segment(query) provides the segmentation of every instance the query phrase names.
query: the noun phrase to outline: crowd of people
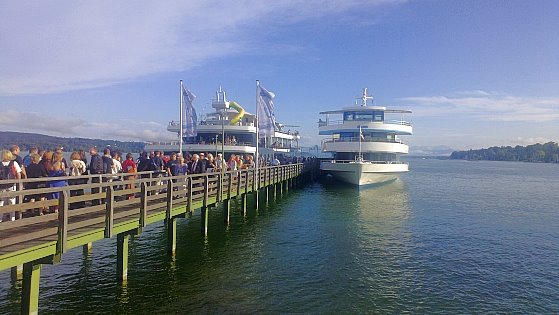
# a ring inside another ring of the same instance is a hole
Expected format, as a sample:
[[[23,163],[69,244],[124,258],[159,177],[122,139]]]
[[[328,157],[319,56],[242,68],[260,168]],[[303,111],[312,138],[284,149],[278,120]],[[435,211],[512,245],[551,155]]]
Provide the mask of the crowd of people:
[[[127,153],[123,162],[120,152],[105,148],[101,154],[95,146],[88,151],[91,159],[87,160],[86,154],[83,150],[72,152],[70,156],[70,162],[66,161],[62,147],[57,147],[53,150],[40,150],[36,147],[31,147],[27,155],[22,158],[19,146],[13,145],[7,150],[2,150],[2,168],[0,172],[0,180],[9,180],[10,182],[0,185],[0,192],[9,191],[16,191],[16,180],[27,178],[51,178],[44,181],[31,181],[24,184],[26,190],[51,187],[62,187],[68,185],[88,184],[88,178],[79,177],[83,175],[112,174],[116,176],[106,176],[92,177],[90,182],[95,183],[121,178],[126,180],[135,178],[138,172],[143,172],[140,177],[151,176],[149,172],[154,173],[158,176],[170,176],[207,173],[226,171],[233,171],[255,167],[254,155],[241,155],[231,154],[227,162],[220,152],[214,157],[212,153],[187,154],[183,156],[177,153],[166,155],[159,151],[151,152],[142,152],[136,161],[132,153]],[[25,196],[24,202],[30,202],[47,199],[59,199],[59,192],[54,192],[47,194],[29,194]],[[280,161],[277,157],[271,160],[261,158],[260,165],[278,165],[294,162],[298,160],[286,160]],[[1,197],[0,206],[16,204],[16,197]],[[38,215],[54,212],[58,210],[56,205],[42,209],[38,209]],[[0,214],[0,222],[6,218],[12,221],[16,219],[14,211],[6,214]],[[70,190],[70,196],[77,196],[85,194],[83,189]],[[83,207],[84,202],[71,204],[71,208]],[[77,177],[76,179],[56,179],[64,176]],[[91,193],[99,193],[99,188],[94,188]],[[120,177],[115,174],[126,173]],[[99,204],[101,200],[93,202]],[[128,189],[131,184],[126,184]]]

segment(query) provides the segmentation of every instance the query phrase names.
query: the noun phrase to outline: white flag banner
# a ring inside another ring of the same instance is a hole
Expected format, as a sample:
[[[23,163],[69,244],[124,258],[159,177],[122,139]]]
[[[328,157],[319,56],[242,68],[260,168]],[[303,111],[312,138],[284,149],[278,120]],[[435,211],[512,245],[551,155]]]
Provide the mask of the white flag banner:
[[[196,127],[197,119],[197,114],[195,109],[193,103],[196,97],[194,94],[183,86],[182,88],[183,98],[182,96],[183,102],[184,117],[183,126],[183,136],[188,137],[197,136],[197,125]]]
[[[259,138],[261,138],[269,136],[273,136],[275,132],[275,122],[274,109],[273,98],[275,97],[274,93],[268,91],[264,88],[262,86],[258,85],[257,113],[258,117],[258,122]]]

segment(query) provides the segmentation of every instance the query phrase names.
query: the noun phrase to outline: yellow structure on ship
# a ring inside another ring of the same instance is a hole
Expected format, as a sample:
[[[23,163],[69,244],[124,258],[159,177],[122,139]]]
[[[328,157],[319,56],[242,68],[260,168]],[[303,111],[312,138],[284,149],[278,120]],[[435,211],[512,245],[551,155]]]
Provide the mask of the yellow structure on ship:
[[[231,108],[237,111],[239,113],[233,117],[230,122],[230,125],[235,125],[244,117],[245,113],[245,112],[244,108],[237,103],[233,101],[229,101],[231,102],[228,102],[229,108]]]

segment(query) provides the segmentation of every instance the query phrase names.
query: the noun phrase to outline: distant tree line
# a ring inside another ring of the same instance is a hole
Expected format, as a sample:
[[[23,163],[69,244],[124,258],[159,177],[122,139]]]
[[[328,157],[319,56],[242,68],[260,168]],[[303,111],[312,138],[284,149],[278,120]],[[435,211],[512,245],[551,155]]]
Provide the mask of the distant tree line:
[[[485,149],[462,151],[454,151],[450,156],[451,159],[475,160],[510,161],[538,162],[553,163],[559,163],[559,147],[557,143],[553,142],[549,142],[544,144],[537,143],[532,145],[511,147],[511,146],[492,147]]]
[[[8,149],[11,145],[16,144],[19,146],[22,152],[26,152],[30,147],[34,146],[40,149],[53,149],[56,147],[62,147],[64,151],[69,152],[81,150],[87,150],[91,147],[95,146],[102,149],[106,147],[110,147],[121,152],[130,152],[134,153],[143,151],[145,145],[143,142],[139,142],[95,139],[77,138],[69,138],[50,136],[32,133],[8,132],[0,131],[0,148],[4,149]]]

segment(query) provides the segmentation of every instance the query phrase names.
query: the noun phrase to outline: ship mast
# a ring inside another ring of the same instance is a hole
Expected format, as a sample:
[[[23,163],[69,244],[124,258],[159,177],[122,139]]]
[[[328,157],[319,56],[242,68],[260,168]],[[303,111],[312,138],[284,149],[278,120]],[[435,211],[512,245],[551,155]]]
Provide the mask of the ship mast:
[[[363,90],[363,94],[361,98],[362,102],[361,106],[364,107],[368,106],[367,105],[367,100],[370,99],[372,104],[373,100],[373,96],[368,96],[367,93],[367,88],[364,88]]]

